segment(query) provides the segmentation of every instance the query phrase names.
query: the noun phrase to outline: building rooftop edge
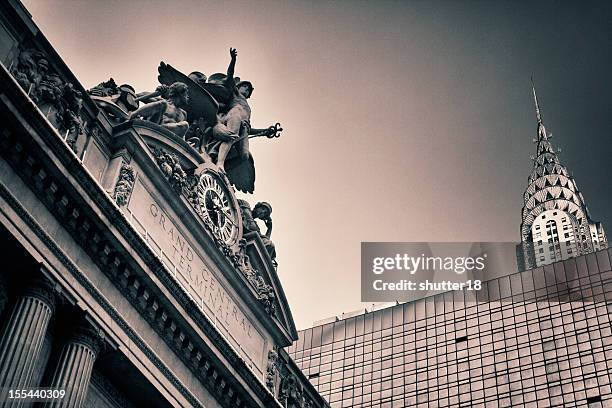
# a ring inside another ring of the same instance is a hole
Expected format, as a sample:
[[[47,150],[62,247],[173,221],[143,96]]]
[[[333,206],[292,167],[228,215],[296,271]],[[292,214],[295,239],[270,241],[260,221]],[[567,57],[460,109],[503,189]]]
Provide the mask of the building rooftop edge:
[[[370,307],[366,307],[362,309],[355,310],[315,321],[313,322],[312,326],[297,330],[300,332],[327,324],[349,319],[357,316],[375,312],[376,311],[400,305],[422,301],[447,292],[456,292],[451,290],[452,291],[441,291],[424,297],[419,299],[406,302],[396,301],[392,302],[372,303]],[[555,264],[563,263],[574,260],[574,261],[589,256],[595,256],[599,253],[605,252],[609,250],[608,248],[603,248],[599,250],[591,252],[567,259],[540,266],[526,270],[518,270],[515,272],[490,279],[482,282],[490,282],[501,278],[508,277],[524,273],[528,271],[542,270],[546,267],[554,267]],[[612,258],[612,251],[610,255]]]

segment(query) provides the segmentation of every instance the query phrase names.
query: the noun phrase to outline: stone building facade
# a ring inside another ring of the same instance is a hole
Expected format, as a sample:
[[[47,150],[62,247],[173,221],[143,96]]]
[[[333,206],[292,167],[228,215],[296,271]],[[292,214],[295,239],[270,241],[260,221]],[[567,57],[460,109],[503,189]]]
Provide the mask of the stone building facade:
[[[467,407],[612,407],[612,249],[607,249],[484,282],[480,292],[461,291],[447,292],[415,301],[330,321],[299,332],[299,340],[288,348],[288,352],[331,406],[340,408]]]
[[[129,112],[139,105],[130,85],[116,86],[112,80],[87,92],[34,24],[26,9],[16,0],[0,2],[0,250],[5,267],[0,274],[0,407],[31,406],[34,397],[14,398],[14,391],[42,387],[63,391],[63,398],[49,398],[38,403],[46,407],[321,407],[328,406],[283,349],[298,337],[276,270],[261,233],[242,229],[242,218],[232,186],[223,172],[182,138],[150,120],[130,119]]]

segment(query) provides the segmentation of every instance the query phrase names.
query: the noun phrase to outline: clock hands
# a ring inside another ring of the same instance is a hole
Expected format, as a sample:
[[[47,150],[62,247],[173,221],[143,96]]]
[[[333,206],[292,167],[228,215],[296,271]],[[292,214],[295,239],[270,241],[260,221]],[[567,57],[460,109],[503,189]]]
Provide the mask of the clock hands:
[[[232,216],[225,207],[221,207],[221,209],[226,218],[226,220],[234,226],[236,227],[237,226],[235,222],[231,219]]]
[[[226,207],[221,204],[219,197],[214,197],[212,201],[213,202],[214,210],[218,215],[221,209],[221,213],[226,217],[224,218],[234,226],[237,226],[233,220],[232,219],[232,215],[228,211]]]
[[[218,238],[227,243],[234,241],[238,228],[238,221],[235,219],[236,215],[232,207],[232,203],[227,200],[227,193],[222,182],[218,181],[212,175],[206,174],[200,178],[200,183],[198,187],[198,192],[200,207],[205,214],[205,220],[213,234]]]

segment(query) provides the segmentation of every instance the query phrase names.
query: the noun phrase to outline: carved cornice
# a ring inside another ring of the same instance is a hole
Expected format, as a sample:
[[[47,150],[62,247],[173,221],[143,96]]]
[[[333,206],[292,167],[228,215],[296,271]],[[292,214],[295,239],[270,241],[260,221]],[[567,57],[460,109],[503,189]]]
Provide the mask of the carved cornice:
[[[17,201],[6,188],[3,184],[0,184],[0,195],[46,246],[68,270],[94,299],[119,327],[144,354],[181,393],[192,403],[194,407],[201,406],[193,396],[168,369],[154,353],[105,298],[95,287],[91,282],[63,252],[30,215]]]

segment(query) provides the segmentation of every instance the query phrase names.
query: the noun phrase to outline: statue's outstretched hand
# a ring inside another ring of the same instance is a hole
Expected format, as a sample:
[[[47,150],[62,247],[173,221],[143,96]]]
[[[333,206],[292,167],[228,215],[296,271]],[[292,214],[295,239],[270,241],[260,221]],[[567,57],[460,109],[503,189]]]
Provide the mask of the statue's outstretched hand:
[[[234,48],[230,48],[230,55],[233,60],[235,60],[237,56],[237,50]]]
[[[280,137],[280,135],[283,130],[280,123],[276,123],[276,124],[267,128],[266,135],[269,138],[275,138]]]

